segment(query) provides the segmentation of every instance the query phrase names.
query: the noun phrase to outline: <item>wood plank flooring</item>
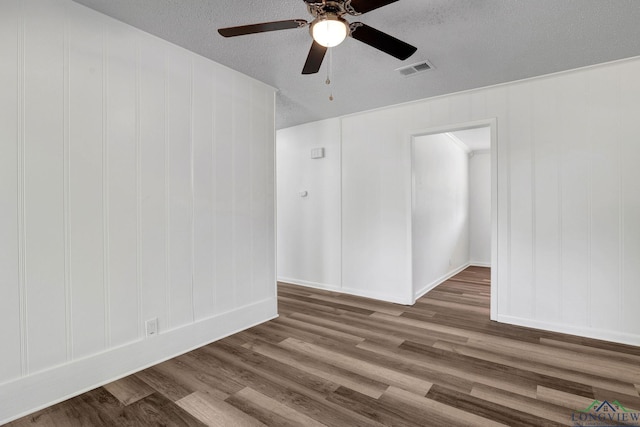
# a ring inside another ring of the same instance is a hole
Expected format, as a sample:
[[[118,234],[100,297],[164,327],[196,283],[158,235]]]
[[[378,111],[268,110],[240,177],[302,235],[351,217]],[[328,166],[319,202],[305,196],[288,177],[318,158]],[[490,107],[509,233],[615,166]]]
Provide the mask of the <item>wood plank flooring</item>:
[[[574,425],[575,410],[587,408],[595,400],[618,401],[628,411],[640,410],[640,348],[495,323],[489,320],[489,269],[471,267],[434,289],[412,307],[408,307],[285,284],[279,284],[279,318],[168,361],[16,421],[9,426],[139,426],[144,425],[209,426],[415,426],[498,425],[521,426]]]

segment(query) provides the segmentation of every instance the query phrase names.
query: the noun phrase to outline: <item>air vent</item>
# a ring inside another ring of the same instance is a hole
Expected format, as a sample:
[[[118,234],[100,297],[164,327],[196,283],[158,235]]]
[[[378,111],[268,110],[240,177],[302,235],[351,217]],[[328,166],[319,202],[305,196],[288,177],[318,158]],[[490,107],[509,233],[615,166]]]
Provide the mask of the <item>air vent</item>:
[[[402,76],[407,77],[411,76],[425,72],[434,68],[432,64],[428,61],[422,61],[417,63],[397,69],[396,69]]]

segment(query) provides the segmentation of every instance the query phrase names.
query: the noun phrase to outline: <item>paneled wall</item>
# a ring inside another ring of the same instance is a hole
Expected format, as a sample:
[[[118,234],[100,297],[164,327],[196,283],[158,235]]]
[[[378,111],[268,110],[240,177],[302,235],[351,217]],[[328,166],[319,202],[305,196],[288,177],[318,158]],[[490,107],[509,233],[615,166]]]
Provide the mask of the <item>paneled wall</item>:
[[[0,319],[0,422],[276,316],[275,315],[274,172],[274,90],[254,80],[69,1],[9,0],[2,2],[0,17]],[[160,335],[145,339],[144,321],[157,317]]]
[[[636,190],[640,177],[640,127],[637,122],[640,115],[640,57],[627,60],[390,107],[340,118],[341,150],[341,186],[333,191],[341,194],[342,291],[403,303],[412,303],[411,192],[411,135],[471,123],[496,121],[491,160],[486,156],[484,168],[495,162],[496,204],[495,221],[497,238],[495,242],[493,316],[498,321],[640,345],[640,280],[640,191]],[[289,139],[304,140],[304,132],[299,127],[278,131]],[[472,248],[472,262],[476,262],[476,249]],[[303,216],[294,224],[305,226]]]
[[[480,266],[490,266],[491,262],[491,157],[489,152],[477,151],[472,153],[469,163],[469,252],[470,264]]]
[[[395,121],[404,122],[397,109],[386,109],[342,119],[343,168],[342,173],[342,216],[343,286],[352,290],[352,292],[399,303],[409,304],[413,301],[411,239],[411,162],[409,137],[395,125],[388,125]]]
[[[497,118],[497,217],[497,296],[496,317],[499,321],[640,345],[640,312],[636,309],[640,296],[640,195],[636,183],[640,181],[640,128],[637,121],[640,116],[640,58],[623,61],[421,101],[343,118],[343,283],[370,289],[404,294],[403,289],[410,287],[410,198],[409,135],[413,131]]]
[[[277,263],[278,280],[325,288],[341,288],[341,199],[340,195],[341,167],[340,119],[330,119],[277,131],[277,190],[278,220],[277,235],[278,244]],[[324,148],[324,158],[312,160],[310,151],[315,148]],[[300,194],[306,191],[305,197]]]
[[[412,275],[414,296],[419,297],[461,269],[469,265],[470,255],[469,205],[470,193],[468,153],[444,133],[414,137],[412,144],[413,187],[412,204]]]

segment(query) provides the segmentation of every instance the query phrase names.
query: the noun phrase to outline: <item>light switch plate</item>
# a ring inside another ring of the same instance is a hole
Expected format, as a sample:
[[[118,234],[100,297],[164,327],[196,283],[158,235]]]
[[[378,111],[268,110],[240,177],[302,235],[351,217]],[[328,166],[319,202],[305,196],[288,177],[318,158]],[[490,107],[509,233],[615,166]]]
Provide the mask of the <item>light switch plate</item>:
[[[315,148],[311,150],[311,158],[314,159],[320,159],[325,157],[325,155],[324,148]]]

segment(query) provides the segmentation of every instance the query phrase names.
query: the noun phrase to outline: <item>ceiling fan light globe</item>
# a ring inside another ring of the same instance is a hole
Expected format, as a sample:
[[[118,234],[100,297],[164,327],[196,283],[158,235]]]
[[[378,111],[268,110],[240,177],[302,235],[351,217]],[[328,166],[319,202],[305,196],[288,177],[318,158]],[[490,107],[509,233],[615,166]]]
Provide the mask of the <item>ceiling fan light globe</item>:
[[[311,25],[311,33],[314,40],[319,44],[325,47],[334,47],[342,43],[347,36],[349,31],[349,27],[345,20],[337,16],[327,15],[327,16],[319,18]]]

